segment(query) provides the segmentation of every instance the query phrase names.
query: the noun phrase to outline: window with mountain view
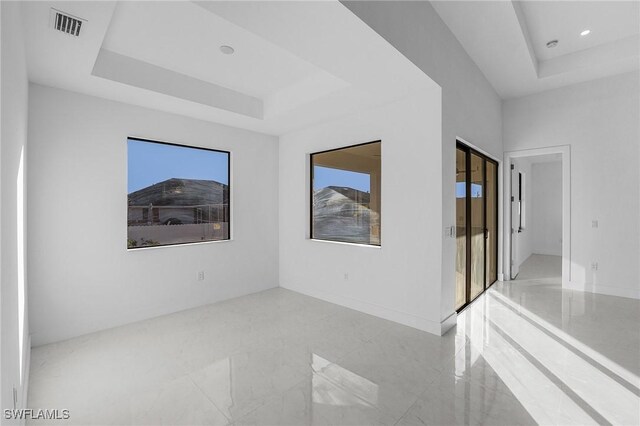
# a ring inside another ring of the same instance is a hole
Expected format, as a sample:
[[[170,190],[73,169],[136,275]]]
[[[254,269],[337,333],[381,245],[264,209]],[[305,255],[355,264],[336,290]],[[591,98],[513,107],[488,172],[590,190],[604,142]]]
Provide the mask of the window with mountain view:
[[[127,245],[128,249],[222,240],[230,239],[230,152],[129,138],[128,142],[128,190]]]
[[[380,210],[381,202],[381,142],[377,141],[323,152],[311,154],[311,180],[312,184],[311,207],[311,238],[315,239],[381,246],[381,224]]]

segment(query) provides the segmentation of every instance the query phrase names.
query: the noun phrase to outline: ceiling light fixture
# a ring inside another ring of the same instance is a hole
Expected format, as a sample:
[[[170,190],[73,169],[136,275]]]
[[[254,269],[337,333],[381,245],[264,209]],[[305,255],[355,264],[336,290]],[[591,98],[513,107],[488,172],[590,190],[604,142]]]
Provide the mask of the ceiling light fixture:
[[[236,51],[231,46],[223,45],[221,45],[220,48],[219,48],[222,53],[228,55],[232,54]]]
[[[586,35],[590,34],[591,30],[587,29],[583,31],[579,34],[582,36],[586,36]]]
[[[552,40],[548,42],[547,41],[546,46],[548,48],[553,48],[557,46],[558,42],[558,40]]]

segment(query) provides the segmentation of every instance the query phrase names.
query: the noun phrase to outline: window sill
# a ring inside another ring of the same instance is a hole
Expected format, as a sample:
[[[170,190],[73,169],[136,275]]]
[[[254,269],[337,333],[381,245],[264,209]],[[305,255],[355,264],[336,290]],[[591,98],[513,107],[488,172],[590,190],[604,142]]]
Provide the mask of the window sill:
[[[128,252],[143,251],[155,249],[163,249],[179,247],[192,246],[211,244],[220,243],[224,243],[233,241],[233,239],[226,239],[224,240],[220,240],[204,241],[189,243],[183,243],[164,245],[143,247],[133,248],[127,248],[126,251]]]
[[[307,240],[314,242],[320,243],[333,244],[351,246],[366,248],[376,249],[380,249],[382,248],[381,244],[380,246],[368,244],[360,243],[355,243],[336,241],[317,239],[311,238],[307,238]]]

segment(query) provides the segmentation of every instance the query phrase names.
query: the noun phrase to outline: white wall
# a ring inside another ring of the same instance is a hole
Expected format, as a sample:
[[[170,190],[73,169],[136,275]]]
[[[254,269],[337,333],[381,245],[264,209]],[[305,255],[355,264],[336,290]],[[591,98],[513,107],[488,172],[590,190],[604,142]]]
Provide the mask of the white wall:
[[[29,143],[29,258],[31,330],[34,345],[38,345],[278,286],[278,177],[277,138],[256,133],[36,85],[30,87]],[[127,136],[229,150],[232,154],[232,241],[126,251],[127,222]],[[197,281],[197,273],[205,270],[205,281]]]
[[[284,135],[280,140],[280,286],[434,333],[439,334],[441,329],[439,304],[441,251],[441,172],[440,90],[434,89],[388,105]],[[309,153],[376,140],[382,140],[381,225],[381,247],[366,246],[309,240]]]
[[[532,252],[537,254],[561,256],[562,252],[562,162],[557,162],[532,163],[531,183],[532,187],[531,197],[533,205],[531,217],[533,231]]]
[[[607,294],[640,298],[639,266],[640,238],[639,164],[640,128],[640,73],[632,72],[503,102],[503,115],[505,150],[510,151],[570,144],[571,158],[571,287]],[[592,271],[590,266],[595,260],[599,266],[598,271]],[[592,228],[592,220],[598,220],[599,228]]]
[[[28,85],[24,47],[20,25],[20,5],[16,2],[0,2],[1,24],[1,88],[0,185],[1,190],[0,209],[0,291],[1,311],[0,324],[1,330],[0,349],[0,396],[2,403],[2,409],[13,408],[13,386],[17,388],[17,408],[26,407],[29,356],[28,325],[25,294],[26,282],[24,258],[26,224],[24,218],[24,193],[26,181],[24,172],[26,165]],[[10,424],[2,415],[2,424]]]
[[[346,6],[442,87],[442,134],[440,163],[442,168],[442,219],[441,228],[455,225],[455,154],[456,138],[462,138],[499,160],[503,155],[501,101],[495,91],[429,2],[425,1],[342,1]],[[441,285],[441,319],[448,318],[454,311],[456,240],[445,236],[441,231],[438,244],[442,245],[441,267],[442,275],[438,280]],[[499,209],[503,209],[501,196]],[[503,226],[500,220],[499,229]]]
[[[523,189],[524,221],[522,229],[518,233],[519,227],[519,218],[514,213],[512,227],[517,232],[513,233],[515,249],[515,264],[519,267],[530,257],[533,252],[533,244],[535,232],[531,219],[534,211],[533,206],[535,202],[532,196],[532,166],[530,158],[519,158],[513,160],[514,170],[515,174],[513,179],[515,204],[518,200],[517,184],[518,186],[518,173],[522,173],[524,181]]]

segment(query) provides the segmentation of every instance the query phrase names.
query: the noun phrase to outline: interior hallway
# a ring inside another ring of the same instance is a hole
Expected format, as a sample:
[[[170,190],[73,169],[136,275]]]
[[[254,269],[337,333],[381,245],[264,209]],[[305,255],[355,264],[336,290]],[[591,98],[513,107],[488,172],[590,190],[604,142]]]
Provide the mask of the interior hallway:
[[[640,337],[635,326],[640,322],[640,301],[571,291],[533,281],[498,282],[459,315],[457,327],[442,338],[283,289],[274,289],[33,349],[29,401],[31,408],[62,407],[70,409],[70,424],[395,424],[638,424],[640,397]]]
[[[560,256],[532,254],[520,267],[519,273],[514,281],[538,281],[543,282],[546,284],[552,284],[561,285],[562,281],[562,257]]]

